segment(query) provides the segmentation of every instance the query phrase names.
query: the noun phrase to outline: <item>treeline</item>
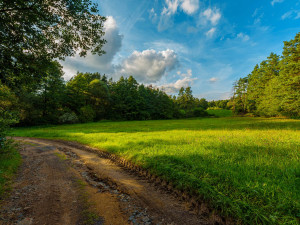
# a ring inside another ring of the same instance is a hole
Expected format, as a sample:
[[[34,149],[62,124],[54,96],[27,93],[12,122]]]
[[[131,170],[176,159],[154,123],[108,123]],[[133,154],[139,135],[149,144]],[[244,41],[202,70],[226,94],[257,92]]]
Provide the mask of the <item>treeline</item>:
[[[104,119],[113,120],[139,120],[162,119],[182,118],[208,116],[206,110],[210,103],[203,98],[199,99],[194,97],[190,87],[180,89],[178,96],[170,96],[157,88],[140,84],[131,76],[128,78],[121,77],[118,81],[114,81],[98,73],[79,73],[65,83],[63,76],[62,68],[58,62],[52,62],[47,72],[38,83],[28,82],[24,82],[17,84],[8,80],[3,80],[0,86],[7,93],[6,101],[11,110],[6,110],[17,116],[20,126],[29,125],[56,124],[99,121]]]
[[[284,42],[282,56],[271,53],[269,57],[258,65],[256,65],[251,73],[247,76],[236,81],[234,85],[234,94],[230,101],[229,105],[236,114],[242,114],[251,113],[257,116],[275,116],[300,117],[300,33],[298,33],[293,40]]]
[[[208,104],[208,109],[225,109],[230,110],[232,108],[230,104],[229,105],[230,100],[211,100],[213,101],[209,101]]]

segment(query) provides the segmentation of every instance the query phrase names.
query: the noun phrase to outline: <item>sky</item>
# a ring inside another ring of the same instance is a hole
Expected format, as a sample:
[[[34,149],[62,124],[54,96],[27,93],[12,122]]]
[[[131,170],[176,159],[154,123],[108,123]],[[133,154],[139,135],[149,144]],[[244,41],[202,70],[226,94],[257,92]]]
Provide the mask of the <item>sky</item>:
[[[228,99],[232,94],[232,88],[234,81],[249,74],[253,69],[255,65],[266,59],[271,52],[281,55],[284,41],[292,40],[300,30],[300,0],[213,0],[93,0],[98,6],[100,14],[108,19],[104,23],[105,38],[107,42],[104,47],[106,54],[101,56],[89,54],[84,58],[78,56],[68,57],[62,63],[66,81],[79,72],[99,72],[117,80],[122,76],[127,77],[131,75],[140,83],[157,87],[170,94],[177,94],[181,87],[191,86],[194,96],[211,100]]]

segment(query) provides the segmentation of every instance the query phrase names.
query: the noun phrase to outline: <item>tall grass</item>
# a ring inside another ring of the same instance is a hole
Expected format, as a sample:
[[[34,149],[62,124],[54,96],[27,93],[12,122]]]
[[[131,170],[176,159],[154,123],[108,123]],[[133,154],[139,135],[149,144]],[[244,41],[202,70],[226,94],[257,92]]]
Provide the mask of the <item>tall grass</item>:
[[[76,141],[117,154],[128,159],[173,183],[180,189],[187,190],[193,194],[200,196],[225,215],[233,216],[247,224],[298,224],[299,220],[300,198],[300,165],[299,161],[300,153],[300,120],[249,118],[207,118],[203,119],[152,121],[117,122],[106,122],[34,128],[23,128],[14,130],[13,135],[71,140]]]

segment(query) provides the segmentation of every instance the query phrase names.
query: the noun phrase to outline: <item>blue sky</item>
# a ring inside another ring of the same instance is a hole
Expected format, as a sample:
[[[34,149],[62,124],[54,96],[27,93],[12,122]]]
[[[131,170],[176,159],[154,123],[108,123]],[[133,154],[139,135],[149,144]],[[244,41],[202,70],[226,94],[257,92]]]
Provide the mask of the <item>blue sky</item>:
[[[78,72],[100,72],[117,79],[121,76],[128,76],[133,75],[140,83],[149,84],[159,87],[171,94],[176,94],[181,87],[191,86],[194,96],[210,100],[225,99],[231,95],[232,85],[234,81],[249,74],[255,65],[261,62],[272,52],[281,54],[284,41],[292,39],[300,29],[300,0],[230,0],[226,1],[180,0],[94,0],[98,4],[101,15],[106,16],[107,20],[104,27],[107,43],[103,49],[108,53],[102,56],[88,55],[85,59],[78,56],[67,58],[63,63],[66,80]]]

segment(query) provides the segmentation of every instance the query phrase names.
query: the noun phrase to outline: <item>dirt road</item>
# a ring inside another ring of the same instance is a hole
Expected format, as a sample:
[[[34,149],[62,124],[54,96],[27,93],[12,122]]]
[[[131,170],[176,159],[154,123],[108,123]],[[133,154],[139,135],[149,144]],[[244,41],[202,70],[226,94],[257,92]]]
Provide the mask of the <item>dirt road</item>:
[[[86,147],[75,143],[27,138],[14,138],[21,143],[21,154],[23,158],[23,164],[14,184],[12,193],[3,203],[0,210],[0,224],[21,224],[25,225],[34,224],[110,224],[114,225],[137,224],[221,224],[225,224],[224,220],[210,212],[204,207],[196,214],[185,201],[181,201],[173,195],[148,179],[116,164],[105,155],[98,154]]]

